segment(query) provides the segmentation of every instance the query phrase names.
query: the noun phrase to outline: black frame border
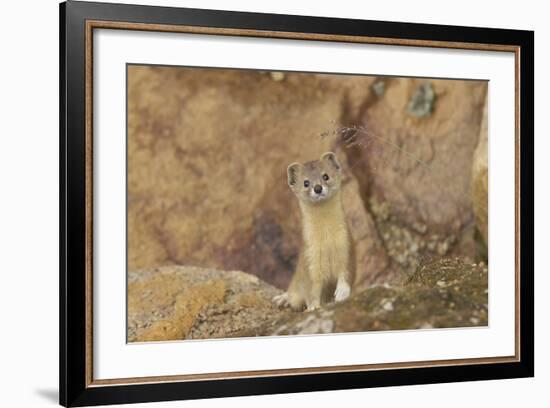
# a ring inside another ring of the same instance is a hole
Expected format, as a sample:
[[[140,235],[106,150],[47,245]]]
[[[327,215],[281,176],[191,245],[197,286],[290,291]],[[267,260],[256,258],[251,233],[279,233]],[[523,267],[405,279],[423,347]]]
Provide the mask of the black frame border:
[[[60,386],[59,401],[63,406],[79,406],[144,402],[345,389],[527,377],[534,377],[534,32],[529,31],[314,17],[147,6],[69,1],[60,4],[59,14],[60,112],[60,173],[60,244],[59,353]],[[294,375],[121,385],[86,386],[86,282],[85,277],[86,239],[86,159],[85,33],[87,20],[92,20],[259,30],[452,42],[520,46],[520,125],[521,142],[519,153],[520,178],[518,196],[521,200],[520,233],[520,361],[507,363],[474,364]]]

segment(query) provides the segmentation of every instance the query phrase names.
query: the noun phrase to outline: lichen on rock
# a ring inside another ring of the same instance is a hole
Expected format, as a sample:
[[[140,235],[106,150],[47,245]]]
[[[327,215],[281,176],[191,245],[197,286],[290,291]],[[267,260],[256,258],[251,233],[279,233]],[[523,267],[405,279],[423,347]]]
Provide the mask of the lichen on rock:
[[[436,97],[435,92],[431,83],[425,82],[418,86],[412,96],[409,102],[408,107],[408,112],[413,115],[419,118],[426,117],[432,113],[433,107]]]
[[[238,271],[223,271],[193,267],[172,266],[130,272],[128,278],[128,342],[228,337],[248,327],[250,323],[259,324],[285,313],[274,306],[270,299],[281,292],[253,275]]]
[[[304,334],[304,326],[309,328],[314,327],[319,328],[315,333],[326,333],[321,328],[331,328],[333,333],[377,331],[382,330],[399,330],[480,326],[487,326],[488,316],[487,268],[482,264],[466,264],[458,259],[443,259],[422,266],[408,280],[404,285],[376,285],[354,295],[347,301],[341,303],[325,305],[321,310],[306,314],[290,316],[273,330],[266,329],[265,335],[284,334]]]

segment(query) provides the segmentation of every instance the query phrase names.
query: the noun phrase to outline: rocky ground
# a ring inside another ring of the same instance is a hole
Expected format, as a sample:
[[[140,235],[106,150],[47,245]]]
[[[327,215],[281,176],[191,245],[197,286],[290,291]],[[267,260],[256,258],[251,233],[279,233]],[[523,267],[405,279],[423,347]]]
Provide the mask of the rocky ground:
[[[128,338],[130,342],[239,337],[308,334],[387,330],[425,329],[451,327],[484,326],[488,324],[488,281],[487,268],[484,263],[473,264],[465,263],[457,258],[448,258],[422,265],[400,285],[373,285],[352,295],[349,300],[336,304],[328,304],[313,312],[296,312],[277,308],[270,299],[281,291],[253,275],[238,271],[224,271],[191,267],[171,266],[137,271],[129,275],[128,290]]]

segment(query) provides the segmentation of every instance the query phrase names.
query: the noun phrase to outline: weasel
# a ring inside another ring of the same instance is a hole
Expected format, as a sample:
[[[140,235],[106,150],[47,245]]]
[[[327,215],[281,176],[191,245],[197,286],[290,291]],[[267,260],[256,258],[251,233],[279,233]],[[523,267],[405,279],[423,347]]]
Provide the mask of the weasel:
[[[327,152],[318,160],[303,164],[293,163],[287,167],[287,179],[289,187],[298,199],[302,222],[302,245],[297,266],[287,291],[273,299],[278,306],[289,306],[295,310],[302,310],[305,306],[309,312],[316,309],[322,304],[333,300],[337,302],[345,300],[350,296],[355,274],[354,245],[346,221],[341,198],[341,166],[333,152]]]

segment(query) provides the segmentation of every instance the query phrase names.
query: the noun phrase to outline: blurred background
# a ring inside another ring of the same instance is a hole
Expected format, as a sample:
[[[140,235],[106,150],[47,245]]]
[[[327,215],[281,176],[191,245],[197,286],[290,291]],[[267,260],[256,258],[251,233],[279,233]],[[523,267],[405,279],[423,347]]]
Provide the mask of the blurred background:
[[[411,275],[423,261],[455,256],[466,262],[487,261],[487,82],[481,81],[446,80],[219,69],[129,65],[128,70],[128,271],[176,264],[250,272],[276,287],[286,288],[296,263],[300,244],[300,222],[298,205],[286,182],[287,164],[318,159],[324,151],[334,150],[344,167],[343,198],[348,222],[357,247],[357,288],[366,287],[374,283],[399,282]]]

